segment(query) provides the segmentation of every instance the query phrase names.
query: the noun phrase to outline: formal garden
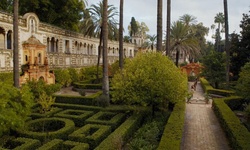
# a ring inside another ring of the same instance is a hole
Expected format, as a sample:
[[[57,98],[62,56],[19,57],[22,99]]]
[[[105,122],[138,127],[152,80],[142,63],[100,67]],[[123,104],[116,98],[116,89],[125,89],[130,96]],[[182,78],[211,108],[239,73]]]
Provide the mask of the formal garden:
[[[125,60],[125,66],[122,72],[118,69],[118,63],[113,64],[110,68],[110,103],[106,98],[102,96],[102,87],[101,80],[96,79],[96,66],[77,69],[58,69],[54,70],[56,78],[56,84],[48,85],[41,81],[29,81],[19,89],[13,87],[12,73],[1,73],[1,114],[1,125],[0,129],[1,139],[1,149],[119,149],[123,148],[130,149],[146,148],[151,149],[157,149],[167,123],[172,127],[179,129],[182,125],[184,120],[184,100],[187,93],[187,80],[185,76],[168,58],[157,53],[147,53],[149,54],[139,55],[132,60]],[[176,118],[171,119],[170,114],[183,118],[177,122],[179,122],[177,126],[173,126],[175,122]],[[66,88],[76,94],[69,94],[66,92],[59,92]],[[172,132],[180,138],[181,130],[178,132]],[[150,67],[145,68],[145,65]],[[153,62],[152,60],[159,60]],[[163,63],[168,65],[161,65]]]
[[[47,85],[42,81],[30,81],[19,89],[13,88],[12,73],[2,73],[0,77],[0,98],[1,102],[0,117],[1,124],[0,129],[0,149],[67,149],[94,149],[98,150],[109,149],[179,149],[181,143],[184,123],[185,105],[185,100],[188,95],[188,82],[187,78],[173,62],[166,57],[158,53],[146,53],[144,54],[139,54],[133,59],[126,59],[124,69],[120,71],[117,62],[110,66],[110,101],[102,96],[102,85],[101,80],[96,79],[96,66],[77,69],[58,69],[54,70],[56,77],[56,84],[51,85]],[[223,127],[226,133],[231,145],[235,149],[246,149],[250,147],[249,142],[250,135],[249,128],[249,105],[248,86],[249,70],[249,62],[241,72],[239,82],[235,87],[235,91],[218,89],[213,88],[209,82],[204,78],[199,78],[205,92],[211,95],[219,95],[224,98],[214,98],[213,108]],[[66,88],[78,94],[71,94],[59,91]],[[242,95],[237,97],[236,90]]]

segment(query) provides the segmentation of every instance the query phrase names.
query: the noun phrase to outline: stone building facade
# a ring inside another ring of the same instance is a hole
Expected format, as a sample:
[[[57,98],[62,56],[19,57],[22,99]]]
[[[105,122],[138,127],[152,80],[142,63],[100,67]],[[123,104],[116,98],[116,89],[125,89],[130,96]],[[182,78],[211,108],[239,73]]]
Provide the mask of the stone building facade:
[[[46,50],[49,68],[66,68],[70,67],[79,68],[79,67],[95,65],[97,64],[98,49],[99,39],[95,38],[85,37],[82,34],[70,31],[48,24],[41,22],[35,13],[26,13],[25,15],[19,17],[19,27],[18,31],[19,39],[19,62],[20,66],[26,63],[26,57],[24,51],[23,43],[33,36],[43,44],[46,45]],[[0,12],[0,72],[13,71],[13,15],[4,12]],[[108,41],[108,60],[110,64],[114,63],[115,61],[119,59],[119,43],[116,41]],[[124,57],[134,57],[137,50],[136,45],[129,43],[124,43]],[[100,61],[102,63],[102,57]]]

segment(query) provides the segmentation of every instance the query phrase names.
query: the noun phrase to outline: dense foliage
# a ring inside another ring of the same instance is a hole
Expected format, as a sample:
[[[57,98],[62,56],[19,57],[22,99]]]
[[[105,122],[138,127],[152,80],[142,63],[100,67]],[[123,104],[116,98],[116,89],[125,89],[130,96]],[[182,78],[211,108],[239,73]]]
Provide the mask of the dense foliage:
[[[239,95],[243,97],[243,98],[250,99],[250,94],[249,96],[250,90],[250,75],[249,77],[250,71],[250,62],[249,62],[243,67],[242,68],[240,74],[240,76],[237,83],[236,87]]]
[[[219,88],[219,84],[225,80],[224,75],[225,77],[225,57],[224,53],[219,52],[215,51],[210,51],[208,55],[207,56],[203,58],[202,62],[204,67],[203,74],[204,77],[212,84],[214,88]]]
[[[29,87],[25,85],[23,85],[21,89],[18,89],[9,84],[8,84],[1,82],[0,83],[0,133],[0,137],[1,137],[3,133],[7,132],[11,129],[17,129],[23,127],[28,115],[29,115],[31,111],[31,107],[32,107],[34,103],[33,100],[33,96],[31,92]]]
[[[61,27],[65,29],[76,31],[79,31],[79,20],[82,19],[83,10],[85,9],[86,5],[86,1],[73,0],[62,1],[62,0],[58,1],[50,0],[19,0],[19,11],[20,15],[24,15],[26,13],[31,12],[36,13],[41,21]],[[6,11],[10,13],[14,11],[12,6],[13,0],[1,0],[0,3],[0,10]]]
[[[137,104],[145,106],[153,106],[153,111],[155,106],[166,104],[168,102],[175,102],[184,100],[187,94],[187,79],[185,75],[175,66],[171,60],[159,53],[139,53],[134,59],[126,61],[123,71],[115,74],[111,82],[113,90],[112,95],[112,102],[116,103]]]
[[[243,14],[243,17],[240,26],[242,30],[239,35],[235,33],[231,34],[231,46],[230,50],[231,54],[231,60],[230,72],[233,73],[233,80],[237,80],[238,79],[241,67],[243,67],[250,59],[250,49],[249,45],[250,41],[250,15],[248,14]]]

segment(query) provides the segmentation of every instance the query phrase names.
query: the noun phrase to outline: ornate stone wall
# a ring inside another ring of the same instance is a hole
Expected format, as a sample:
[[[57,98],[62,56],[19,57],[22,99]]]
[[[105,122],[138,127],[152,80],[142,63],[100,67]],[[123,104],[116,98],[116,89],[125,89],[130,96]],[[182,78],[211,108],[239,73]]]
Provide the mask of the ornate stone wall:
[[[46,46],[47,55],[48,59],[48,64],[50,68],[60,68],[77,67],[88,66],[97,64],[97,60],[98,48],[99,39],[95,38],[84,37],[83,34],[78,33],[66,30],[55,26],[40,22],[40,21],[36,14],[32,13],[28,13],[23,16],[19,16],[19,62],[20,66],[25,64],[25,60],[22,46],[23,42],[28,40],[32,36],[34,36]],[[10,14],[4,12],[0,12],[0,71],[12,71],[13,65],[13,16]],[[116,41],[108,41],[108,60],[110,64],[114,62],[119,59],[119,43]],[[125,57],[134,57],[136,50],[136,45],[129,43],[124,43],[124,53]]]

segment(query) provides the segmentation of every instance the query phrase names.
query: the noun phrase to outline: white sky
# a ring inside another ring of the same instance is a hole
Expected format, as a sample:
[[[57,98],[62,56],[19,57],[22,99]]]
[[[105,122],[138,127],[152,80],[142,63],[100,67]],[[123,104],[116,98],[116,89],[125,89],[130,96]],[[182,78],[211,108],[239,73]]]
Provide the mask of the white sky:
[[[212,24],[214,24],[214,18],[218,12],[224,12],[223,4],[223,0],[171,0],[171,22],[176,21],[180,18],[179,17],[185,14],[189,14],[197,18],[197,23],[202,22],[204,26],[210,28]],[[124,0],[124,27],[125,31],[124,35],[128,35],[127,28],[133,16],[136,20],[140,22],[145,22],[149,29],[148,34],[152,35],[156,35],[157,17],[157,0]],[[245,13],[249,14],[250,6],[250,0],[228,0],[229,33],[235,32],[238,33],[241,31],[239,25],[243,15],[241,14]],[[166,32],[166,24],[167,0],[163,0],[163,31]],[[119,12],[119,4],[120,0],[108,0],[108,4],[114,5]],[[97,4],[102,0],[88,0],[88,8],[92,4]],[[210,29],[210,32],[207,38],[209,40],[211,40],[212,30]],[[117,16],[117,20],[119,21],[119,16]]]

